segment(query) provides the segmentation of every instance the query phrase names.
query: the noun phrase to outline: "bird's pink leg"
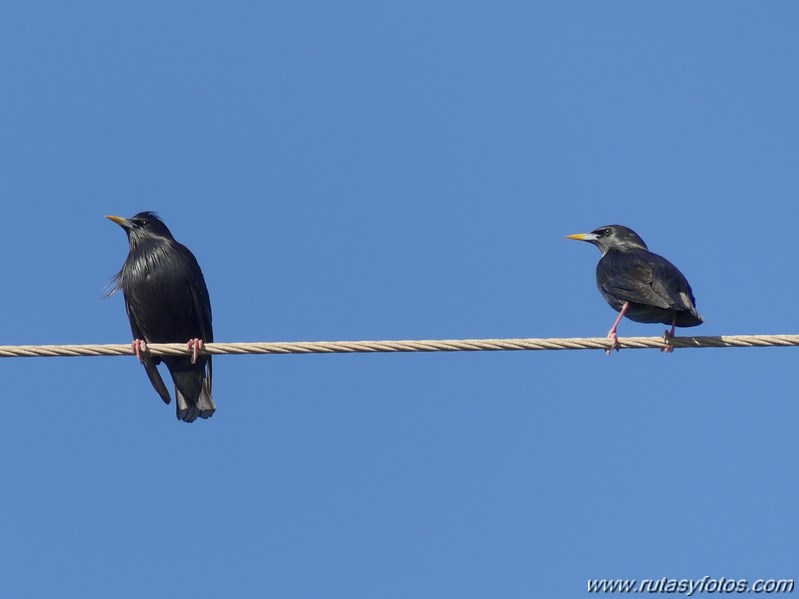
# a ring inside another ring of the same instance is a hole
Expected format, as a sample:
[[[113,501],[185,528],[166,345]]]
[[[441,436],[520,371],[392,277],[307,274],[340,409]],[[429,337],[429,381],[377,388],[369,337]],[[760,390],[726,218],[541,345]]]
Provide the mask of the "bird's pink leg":
[[[671,343],[671,339],[673,339],[675,335],[676,321],[676,314],[673,314],[672,325],[670,332],[669,330],[664,331],[664,346],[660,348],[661,352],[671,353],[674,351],[674,347]]]
[[[607,355],[610,355],[613,349],[619,350],[617,332],[616,334],[617,328],[621,320],[628,310],[629,308],[629,302],[625,302],[620,312],[608,334],[608,336],[611,340],[612,344],[611,349],[605,350]]]
[[[147,350],[147,345],[145,341],[141,339],[134,339],[131,345],[132,350],[141,363],[143,363],[143,355]]]
[[[200,339],[196,338],[188,341],[187,346],[188,350],[192,352],[192,358],[191,363],[196,364],[199,354],[204,348],[204,342]]]

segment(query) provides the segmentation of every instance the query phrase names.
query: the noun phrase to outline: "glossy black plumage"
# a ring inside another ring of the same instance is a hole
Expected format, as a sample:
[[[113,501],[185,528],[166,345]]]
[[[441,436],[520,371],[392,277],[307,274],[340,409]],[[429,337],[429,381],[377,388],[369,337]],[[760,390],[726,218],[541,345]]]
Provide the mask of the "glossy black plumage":
[[[643,240],[632,229],[619,225],[609,225],[585,234],[570,235],[569,238],[586,241],[597,246],[602,254],[596,270],[596,281],[600,292],[612,308],[634,321],[645,323],[661,323],[682,327],[690,327],[702,324],[703,320],[696,309],[693,292],[684,275],[668,260],[649,251]]]
[[[130,218],[107,217],[122,227],[127,234],[130,250],[126,260],[116,277],[114,290],[122,289],[133,338],[151,343],[184,343],[194,339],[213,343],[212,315],[209,295],[200,266],[190,250],[176,241],[164,223],[153,212],[142,212]],[[163,361],[171,375],[175,386],[177,418],[187,422],[212,416],[216,408],[211,396],[212,362],[210,355],[199,355],[195,364],[189,356],[154,357],[145,352],[140,356],[150,381],[165,403],[170,403],[171,399],[156,365]]]

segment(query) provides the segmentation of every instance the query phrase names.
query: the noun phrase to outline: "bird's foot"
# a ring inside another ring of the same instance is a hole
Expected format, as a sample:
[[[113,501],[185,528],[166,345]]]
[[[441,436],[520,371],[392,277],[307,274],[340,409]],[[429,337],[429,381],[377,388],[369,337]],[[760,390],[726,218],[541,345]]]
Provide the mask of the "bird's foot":
[[[664,331],[664,345],[660,348],[660,352],[672,353],[674,351],[674,347],[671,340],[675,337],[673,328],[671,331],[667,330]]]
[[[629,302],[625,302],[619,312],[619,314],[613,324],[608,334],[608,338],[611,338],[611,347],[605,351],[608,356],[612,353],[613,349],[620,351],[620,346],[618,342],[617,329],[621,320],[625,315],[629,309]]]
[[[606,355],[610,356],[613,350],[620,351],[620,346],[618,342],[618,337],[614,328],[608,333],[608,337],[611,341],[611,348],[605,350]]]
[[[145,341],[141,339],[134,339],[131,345],[133,352],[141,363],[143,363],[143,354],[148,351],[147,345]]]
[[[200,339],[196,338],[188,341],[187,346],[188,350],[192,352],[192,358],[191,363],[196,365],[199,354],[204,348],[204,342]]]

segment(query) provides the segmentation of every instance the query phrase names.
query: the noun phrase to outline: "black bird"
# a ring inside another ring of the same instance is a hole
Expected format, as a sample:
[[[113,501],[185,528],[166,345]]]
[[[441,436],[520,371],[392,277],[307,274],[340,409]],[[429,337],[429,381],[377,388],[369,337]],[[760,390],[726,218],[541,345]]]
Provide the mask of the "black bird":
[[[114,277],[112,292],[122,289],[134,341],[131,346],[144,367],[153,386],[165,403],[169,405],[171,398],[156,366],[162,361],[166,364],[175,385],[177,419],[191,423],[198,418],[210,418],[217,408],[211,396],[212,370],[211,356],[198,354],[206,342],[213,342],[212,317],[209,294],[198,262],[189,249],[176,241],[163,221],[154,212],[141,212],[128,219],[116,216],[106,216],[125,230],[129,241],[129,254],[119,273]],[[146,343],[173,343],[187,341],[188,348],[193,352],[192,356],[152,356],[147,353]]]
[[[617,327],[623,315],[636,322],[671,324],[671,331],[665,331],[666,351],[674,351],[668,340],[674,336],[675,326],[690,327],[702,324],[703,319],[696,310],[695,299],[690,286],[683,274],[668,260],[649,251],[646,244],[633,230],[621,225],[608,225],[588,233],[569,235],[568,238],[589,242],[598,247],[602,255],[596,270],[596,280],[599,290],[609,304],[619,315],[608,334],[612,341],[613,347],[617,346]]]

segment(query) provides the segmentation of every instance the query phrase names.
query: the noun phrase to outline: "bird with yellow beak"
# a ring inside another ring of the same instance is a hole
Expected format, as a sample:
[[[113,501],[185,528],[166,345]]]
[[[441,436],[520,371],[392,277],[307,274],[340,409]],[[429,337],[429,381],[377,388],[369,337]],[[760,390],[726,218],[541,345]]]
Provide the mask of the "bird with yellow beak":
[[[666,344],[662,351],[674,351],[669,339],[674,337],[675,327],[693,327],[703,323],[703,319],[697,311],[694,295],[688,282],[679,269],[666,259],[649,251],[645,241],[630,228],[619,225],[608,225],[587,233],[568,235],[567,238],[591,243],[600,249],[601,256],[596,269],[596,281],[599,291],[611,307],[619,313],[608,334],[614,348],[618,350],[617,329],[622,316],[641,323],[663,323],[671,326],[671,330],[666,330],[664,336]]]

